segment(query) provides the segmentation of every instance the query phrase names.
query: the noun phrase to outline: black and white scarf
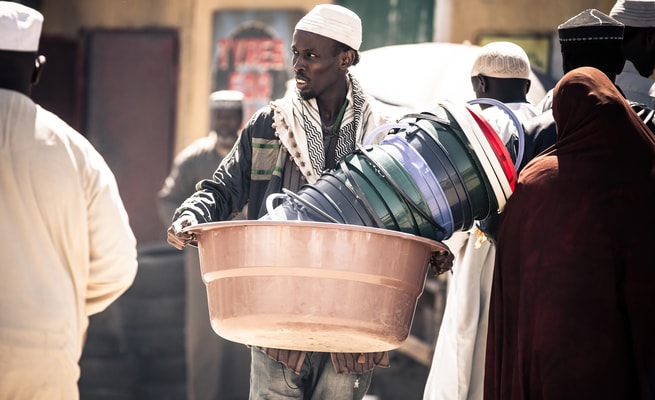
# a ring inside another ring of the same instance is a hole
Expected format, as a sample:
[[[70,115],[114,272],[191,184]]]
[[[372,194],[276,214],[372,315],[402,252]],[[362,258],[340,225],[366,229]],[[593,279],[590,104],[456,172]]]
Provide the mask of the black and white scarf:
[[[282,143],[310,183],[314,182],[325,170],[325,153],[321,123],[318,107],[315,99],[303,100],[296,90],[293,95],[275,101],[271,104],[275,111],[275,120],[276,132]],[[356,79],[349,73],[347,77],[349,88],[347,96],[348,104],[341,122],[335,153],[335,157],[337,162],[355,150],[357,143],[362,141],[365,131],[375,126],[375,121],[370,121],[374,116],[369,102]]]

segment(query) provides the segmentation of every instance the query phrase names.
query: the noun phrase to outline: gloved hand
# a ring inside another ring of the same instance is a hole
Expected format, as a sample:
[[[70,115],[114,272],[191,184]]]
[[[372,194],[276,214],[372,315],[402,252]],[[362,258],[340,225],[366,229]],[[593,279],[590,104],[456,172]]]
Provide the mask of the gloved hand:
[[[183,215],[173,222],[171,226],[167,230],[167,242],[179,250],[181,250],[187,245],[197,245],[197,240],[192,232],[183,232],[183,229],[190,226],[199,224],[198,223],[195,217],[188,215]]]

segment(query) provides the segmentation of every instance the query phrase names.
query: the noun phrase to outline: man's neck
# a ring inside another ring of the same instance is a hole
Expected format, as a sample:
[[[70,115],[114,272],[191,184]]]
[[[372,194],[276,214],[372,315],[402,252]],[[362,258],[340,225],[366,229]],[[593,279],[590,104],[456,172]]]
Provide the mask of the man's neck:
[[[492,96],[490,95],[489,97],[504,103],[524,103],[528,102],[525,94],[519,93],[496,93]]]
[[[344,86],[337,88],[331,92],[316,98],[316,100],[322,125],[329,126],[333,126],[342,112],[345,103],[347,99],[348,86],[346,81],[344,79]]]

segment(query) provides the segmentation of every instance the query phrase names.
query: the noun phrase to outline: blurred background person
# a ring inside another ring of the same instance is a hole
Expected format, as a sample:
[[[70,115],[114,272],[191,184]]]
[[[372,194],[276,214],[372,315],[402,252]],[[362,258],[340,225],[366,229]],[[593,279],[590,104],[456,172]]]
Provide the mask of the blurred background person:
[[[651,108],[655,108],[655,81],[651,79],[655,65],[655,0],[618,0],[610,11],[609,16],[625,25],[623,44],[623,49],[626,59],[622,72],[617,75],[615,82],[622,90],[626,98],[632,101],[643,104]]]
[[[457,232],[446,242],[455,255],[453,274],[448,276],[448,291],[445,309],[424,394],[424,400],[482,399],[488,310],[495,253],[494,241],[483,232],[496,227],[497,216],[490,216],[479,229],[480,220],[468,232]],[[477,98],[488,98],[499,101],[506,105],[521,123],[539,113],[526,97],[530,87],[530,63],[526,52],[518,45],[508,42],[493,42],[481,47],[471,69],[471,82]],[[501,108],[482,104],[482,114],[499,135],[515,159],[517,155],[517,143],[519,132],[509,114]]]
[[[89,316],[103,311],[130,287],[136,275],[137,267],[136,242],[113,174],[103,158],[85,138],[55,115],[34,103],[30,97],[32,85],[36,84],[46,59],[37,53],[44,18],[38,11],[17,3],[0,1],[0,136],[0,218],[5,228],[0,247],[2,274],[0,281],[0,399],[78,399],[79,362],[89,322]]]
[[[211,328],[206,288],[202,280],[198,250],[192,247],[186,247],[184,256],[186,287],[185,343],[187,374],[187,400],[247,400],[249,393],[250,351],[245,345],[228,341],[217,335]],[[171,170],[158,196],[158,207],[161,220],[166,227],[170,225],[175,209],[188,197],[194,193],[198,182],[209,177],[234,146],[243,123],[243,93],[235,90],[222,90],[211,93],[209,98],[210,114],[210,130],[207,136],[197,139],[176,156]],[[236,214],[235,219],[244,219],[244,213]]]

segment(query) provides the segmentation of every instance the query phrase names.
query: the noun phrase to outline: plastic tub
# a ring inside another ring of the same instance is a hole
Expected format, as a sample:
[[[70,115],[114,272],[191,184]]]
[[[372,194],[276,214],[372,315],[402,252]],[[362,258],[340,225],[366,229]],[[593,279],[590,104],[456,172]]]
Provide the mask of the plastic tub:
[[[441,237],[436,237],[437,241],[451,236],[454,231],[454,225],[452,213],[445,194],[433,172],[422,157],[407,141],[405,137],[397,134],[385,137],[380,146],[405,167],[407,171],[419,188],[425,199],[433,216],[433,220],[445,229],[446,233]]]
[[[413,235],[385,229],[319,222],[258,220],[207,223],[190,227],[185,230],[194,233],[198,241],[202,275],[207,288],[211,324],[215,332],[225,339],[245,344],[284,349],[332,352],[368,352],[392,350],[399,347],[409,334],[417,301],[423,289],[432,252],[449,250],[442,243]]]

